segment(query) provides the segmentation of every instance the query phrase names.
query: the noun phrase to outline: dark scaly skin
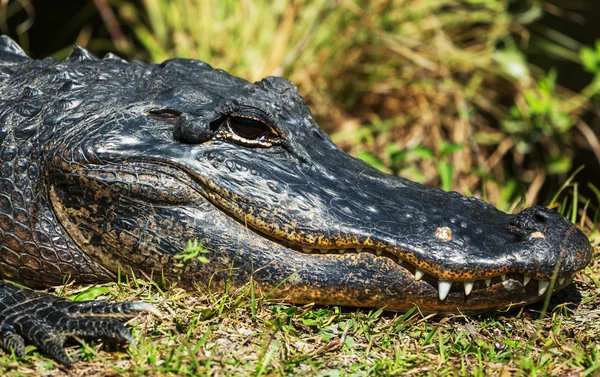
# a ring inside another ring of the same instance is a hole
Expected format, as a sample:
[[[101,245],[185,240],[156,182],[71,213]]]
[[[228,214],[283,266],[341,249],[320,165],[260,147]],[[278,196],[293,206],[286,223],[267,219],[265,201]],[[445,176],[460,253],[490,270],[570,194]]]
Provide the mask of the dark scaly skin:
[[[10,40],[2,36],[0,48],[0,277],[36,288],[61,283],[66,276],[78,282],[105,282],[114,279],[118,271],[165,277],[189,288],[196,282],[216,291],[227,283],[242,288],[253,278],[260,290],[269,291],[278,286],[269,296],[293,302],[408,309],[416,305],[427,312],[472,312],[529,303],[543,298],[539,291],[555,275],[554,291],[565,287],[574,273],[589,263],[592,248],[584,234],[556,212],[537,206],[511,216],[480,200],[438,190],[378,171],[341,151],[317,125],[293,83],[271,76],[253,85],[199,61],[176,59],[156,65],[124,61],[111,54],[101,60],[77,47],[66,61],[31,60]],[[0,302],[10,308],[0,312],[5,337],[1,344],[22,350],[22,336],[37,345],[35,338],[23,333],[8,317],[26,317],[40,310],[33,305],[11,306],[20,291],[8,293],[5,283]],[[176,257],[190,239],[202,239],[211,263],[191,263],[180,269]],[[40,326],[49,334],[77,333],[88,324],[83,320],[66,329],[51,322]],[[31,292],[43,303],[52,301],[51,296]],[[45,350],[63,363],[66,359],[57,351]],[[249,136],[248,129],[265,132],[261,137]],[[117,325],[119,336],[109,330],[109,337],[126,339]],[[452,287],[447,295],[440,293],[451,282]]]

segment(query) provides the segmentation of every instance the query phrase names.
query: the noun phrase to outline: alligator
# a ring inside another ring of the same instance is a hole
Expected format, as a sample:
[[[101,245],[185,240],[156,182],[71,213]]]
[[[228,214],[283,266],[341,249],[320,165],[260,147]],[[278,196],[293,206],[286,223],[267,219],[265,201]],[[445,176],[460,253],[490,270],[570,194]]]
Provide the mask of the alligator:
[[[538,205],[510,215],[481,200],[429,187],[384,173],[345,153],[319,128],[295,85],[280,77],[269,77],[253,84],[197,60],[171,59],[159,64],[128,62],[111,53],[100,59],[77,45],[66,60],[31,59],[11,38],[0,37],[0,278],[0,347],[23,357],[25,340],[65,365],[73,363],[61,347],[68,335],[132,341],[122,319],[142,311],[155,311],[150,305],[138,302],[108,303],[100,301],[74,302],[11,284],[40,288],[63,284],[66,278],[77,283],[113,282],[119,274],[158,276],[185,288],[202,286],[215,293],[227,286],[241,288],[251,284],[271,298],[289,302],[379,308],[404,312],[416,305],[424,312],[476,312],[533,303],[567,286],[575,274],[589,263],[593,249],[584,233],[555,211]],[[185,265],[177,258],[189,240],[201,240],[210,263],[193,259]]]

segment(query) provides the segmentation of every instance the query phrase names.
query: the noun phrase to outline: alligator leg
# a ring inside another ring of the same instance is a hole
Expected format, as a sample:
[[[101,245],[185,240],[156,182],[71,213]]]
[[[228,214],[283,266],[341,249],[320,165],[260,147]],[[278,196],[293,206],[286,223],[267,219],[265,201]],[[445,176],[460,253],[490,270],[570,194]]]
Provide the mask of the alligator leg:
[[[129,331],[123,322],[140,312],[148,312],[159,315],[158,310],[151,305],[140,302],[109,303],[101,301],[89,301],[75,302],[48,294],[20,288],[8,283],[0,281],[0,348],[7,352],[13,350],[18,357],[25,357],[25,342],[29,342],[57,361],[67,366],[71,366],[73,362],[62,348],[67,336],[75,336],[99,338],[112,341],[133,343],[133,339]]]

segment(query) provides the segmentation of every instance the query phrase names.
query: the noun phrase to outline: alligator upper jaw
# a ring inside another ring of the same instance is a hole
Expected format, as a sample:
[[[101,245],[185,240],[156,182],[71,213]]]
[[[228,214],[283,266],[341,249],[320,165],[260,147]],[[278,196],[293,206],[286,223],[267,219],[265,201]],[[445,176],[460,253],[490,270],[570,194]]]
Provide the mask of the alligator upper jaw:
[[[345,270],[362,258],[367,270],[377,270],[386,259],[393,262],[396,279],[407,285],[420,287],[413,296],[398,293],[375,304],[367,297],[350,301],[349,306],[385,306],[390,309],[406,310],[407,302],[418,303],[423,310],[449,312],[461,308],[468,311],[479,311],[491,308],[536,302],[543,298],[546,293],[561,289],[569,284],[575,272],[586,265],[591,253],[591,248],[585,236],[558,213],[539,207],[534,207],[516,215],[507,215],[480,201],[465,198],[455,193],[444,193],[438,190],[432,190],[434,196],[447,196],[446,203],[457,200],[459,205],[471,211],[471,218],[457,214],[442,225],[438,218],[437,226],[429,225],[429,238],[414,234],[395,232],[396,236],[388,237],[379,232],[382,226],[358,227],[356,222],[348,224],[348,216],[331,217],[331,211],[324,211],[327,221],[317,221],[322,228],[306,232],[307,226],[302,227],[297,219],[288,219],[272,205],[269,209],[273,219],[286,219],[281,222],[265,220],[267,215],[250,207],[238,206],[244,196],[232,196],[229,191],[221,189],[218,183],[197,178],[210,189],[206,194],[214,204],[227,213],[234,214],[244,225],[253,229],[259,237],[266,237],[298,254],[303,254],[312,259],[334,261],[339,265],[326,268]],[[317,286],[305,300],[295,291],[293,301],[316,301],[322,303],[344,303],[344,298],[337,297],[335,302],[328,301],[327,287]],[[406,219],[418,218],[422,206],[402,213]],[[363,208],[378,208],[374,203],[383,202],[380,197],[362,204]],[[285,203],[284,208],[299,208],[299,203]],[[465,232],[473,224],[482,231]],[[416,189],[426,194],[431,190],[417,185]],[[339,197],[332,195],[328,204],[336,203]],[[406,229],[413,229],[414,223],[407,221]],[[441,213],[435,208],[429,208],[430,213]],[[369,279],[376,280],[372,273],[366,275]],[[328,226],[338,231],[327,232]],[[380,216],[378,223],[386,223]],[[369,291],[377,291],[374,286]]]
[[[268,169],[260,173],[260,180],[249,179],[248,171],[260,171],[262,159],[240,153],[235,147],[224,145],[216,153],[214,149],[197,155],[187,169],[205,189],[205,195],[217,206],[256,231],[297,249],[337,250],[366,248],[381,252],[414,266],[417,278],[424,273],[441,281],[442,292],[453,282],[467,283],[467,291],[474,281],[483,281],[508,274],[522,274],[526,286],[529,278],[541,281],[539,291],[543,293],[552,278],[563,281],[585,266],[591,258],[591,246],[585,235],[558,213],[541,207],[533,207],[515,215],[509,215],[480,200],[427,187],[379,172],[338,150],[330,150],[327,157],[306,166],[292,165],[269,157]],[[230,159],[236,163],[225,171],[219,167]]]

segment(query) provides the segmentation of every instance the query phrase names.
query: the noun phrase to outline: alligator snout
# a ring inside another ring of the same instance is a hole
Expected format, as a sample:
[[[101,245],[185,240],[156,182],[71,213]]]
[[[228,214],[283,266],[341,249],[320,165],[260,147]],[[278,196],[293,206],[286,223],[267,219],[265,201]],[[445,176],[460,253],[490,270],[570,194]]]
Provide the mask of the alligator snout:
[[[525,250],[532,266],[535,266],[538,275],[563,277],[568,276],[585,267],[591,258],[592,248],[585,234],[564,217],[554,210],[544,207],[536,206],[525,209],[516,215],[510,225],[510,230],[521,237],[524,244],[528,246]]]
[[[514,223],[517,232],[522,230],[524,234],[528,232],[540,232],[545,233],[550,227],[550,229],[558,227],[563,228],[572,226],[568,222],[565,224],[566,219],[555,211],[554,210],[539,206],[535,206],[526,209],[520,212],[516,217]]]

